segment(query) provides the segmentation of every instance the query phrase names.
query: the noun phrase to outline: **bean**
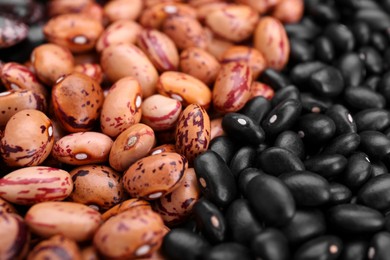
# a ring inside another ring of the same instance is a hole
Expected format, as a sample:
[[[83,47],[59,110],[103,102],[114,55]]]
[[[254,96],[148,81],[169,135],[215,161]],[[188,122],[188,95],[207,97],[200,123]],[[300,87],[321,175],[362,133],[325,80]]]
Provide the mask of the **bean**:
[[[348,203],[351,201],[352,197],[352,193],[350,189],[342,184],[335,182],[331,182],[330,185],[330,198],[329,202],[331,205],[335,205]]]
[[[106,211],[102,214],[102,218],[104,222],[105,221],[112,217],[117,215],[122,212],[126,211],[134,207],[139,207],[148,208],[148,209],[152,206],[147,201],[140,199],[132,198],[134,199],[129,199],[117,204]]]
[[[28,255],[27,259],[30,260],[34,259],[57,258],[60,253],[61,257],[67,259],[73,259],[77,260],[81,259],[80,250],[76,242],[72,239],[70,239],[63,235],[56,235],[48,239],[42,241],[36,245]]]
[[[336,128],[335,136],[336,135],[338,135],[348,133],[356,133],[357,129],[356,123],[347,108],[346,108],[342,105],[337,104],[332,106],[326,111],[326,115],[332,119],[335,124]]]
[[[349,155],[357,149],[360,143],[360,137],[358,134],[354,133],[345,133],[347,134],[342,134],[336,137],[334,137],[324,149],[321,153],[329,155],[335,154],[339,154],[344,156],[348,156]]]
[[[371,161],[371,177],[373,177],[378,176],[383,174],[388,173],[388,170],[385,164],[380,161]]]
[[[209,149],[219,155],[221,158],[226,164],[230,164],[230,162],[233,157],[236,150],[237,146],[229,137],[225,136],[219,136],[212,140],[210,143]]]
[[[371,43],[378,51],[383,52],[385,51],[389,43],[388,38],[387,40],[386,36],[379,32],[373,32],[371,36]]]
[[[364,46],[369,43],[370,39],[371,38],[373,33],[367,23],[360,21],[358,21],[351,25],[351,30],[354,35],[354,37],[356,41],[356,45],[359,46]]]
[[[15,45],[23,40],[27,37],[28,31],[28,26],[22,22],[7,16],[1,15],[0,18],[0,22],[2,31],[0,35],[2,40],[0,42],[0,48],[4,48],[9,47]]]
[[[336,10],[334,6],[329,5],[320,3],[316,4],[308,5],[309,7],[309,12],[314,19],[318,22],[322,24],[328,24],[333,22],[337,22],[339,19],[339,14],[338,10]]]
[[[281,0],[276,4],[273,10],[272,15],[272,16],[276,18],[284,23],[295,23],[300,21],[303,15],[304,7],[304,1],[300,0],[295,0],[291,1]]]
[[[285,237],[281,232],[273,228],[269,228],[264,230],[260,233],[254,238],[251,244],[251,248],[255,256],[265,259],[282,260],[287,260],[289,256],[289,251],[288,242]]]
[[[349,28],[342,24],[339,24],[336,23],[329,25],[325,28],[324,35],[329,38],[332,42],[336,50],[342,53],[346,52],[351,51],[354,49],[355,45],[355,39],[352,33],[349,29]]]
[[[208,260],[233,260],[238,259],[247,260],[251,259],[251,257],[250,252],[248,248],[242,245],[236,243],[230,242],[226,242],[228,243],[222,243],[213,247],[204,254],[202,255],[203,259]]]
[[[254,123],[250,118],[244,115],[237,113],[229,113],[223,117],[222,124],[224,131],[231,137],[237,140],[241,140],[248,144],[252,143],[257,145],[263,142],[265,138],[265,134],[262,128]]]
[[[327,37],[322,37],[324,36],[317,38],[315,42],[315,53],[319,60],[327,63],[331,62],[335,57],[335,52],[333,44]]]
[[[377,74],[381,73],[383,69],[382,58],[377,50],[372,47],[363,47],[359,49],[359,56],[364,64],[368,73],[373,74]]]
[[[354,190],[360,187],[367,181],[368,181],[371,176],[371,164],[366,154],[362,153],[355,153],[348,158],[348,163],[345,170],[343,174],[343,180],[345,185],[351,189]]]
[[[306,92],[301,92],[300,94],[300,98],[302,106],[303,111],[305,111],[315,113],[320,113],[326,111],[332,104],[330,99],[329,98],[319,97],[318,95]]]
[[[267,173],[273,175],[278,176],[284,173],[295,171],[300,171],[305,170],[305,166],[298,156],[287,150],[283,148],[275,147],[268,148],[259,154],[257,162],[258,162],[258,166],[262,169]]]
[[[255,163],[256,151],[253,147],[249,146],[245,146],[241,148],[234,154],[234,155],[230,163],[229,167],[236,178],[237,179],[241,171],[247,168],[253,167]]]
[[[289,99],[293,99],[300,100],[300,93],[297,87],[291,85],[277,91],[271,101],[272,106],[274,107],[281,103],[285,100]]]
[[[299,38],[307,40],[311,40],[313,39],[321,33],[321,29],[311,18],[305,17],[298,23],[285,25],[285,28],[286,32],[290,37]]]
[[[104,5],[104,16],[111,22],[113,22],[119,20],[136,20],[139,16],[142,10],[143,5],[143,1],[139,0],[121,0],[114,2],[110,2]]]
[[[329,66],[320,69],[312,73],[309,78],[310,85],[314,92],[315,92],[321,96],[328,97],[335,97],[341,94],[344,88],[344,80],[342,75],[340,71],[336,68]]]
[[[256,168],[248,168],[240,172],[239,176],[237,181],[239,190],[244,197],[246,197],[245,191],[246,193],[248,183],[256,176],[262,174],[266,174],[260,170]]]
[[[355,87],[359,86],[362,82],[366,74],[366,72],[364,64],[357,53],[351,52],[345,54],[341,56],[337,63],[337,67],[341,73],[343,77],[345,85],[346,86],[350,86]]]
[[[367,77],[367,79],[363,82],[363,86],[365,86],[372,89],[376,91],[378,91],[378,86],[381,79],[380,76],[374,75]]]
[[[334,121],[329,117],[325,115],[316,113],[311,113],[301,116],[297,121],[296,126],[298,130],[298,134],[302,137],[303,141],[309,144],[315,143],[316,142],[320,143],[324,143],[332,138],[336,130],[336,126]]]
[[[16,214],[11,213],[9,214],[1,214],[0,217],[1,234],[3,235],[2,243],[0,249],[0,255],[2,259],[14,259],[26,257],[25,256],[27,252],[30,239],[30,233],[27,226],[22,217]]]
[[[278,71],[272,68],[266,68],[261,75],[260,79],[261,81],[262,82],[268,85],[272,88],[276,90],[279,90],[286,87],[290,85],[290,82],[288,78]]]
[[[358,132],[369,130],[378,131],[382,131],[389,127],[390,125],[390,112],[384,109],[378,109],[374,108],[372,109],[368,109],[362,110],[356,114],[354,116],[356,123]]]
[[[378,233],[373,236],[370,242],[370,246],[368,250],[368,254],[367,254],[369,259],[382,260],[386,259],[390,253],[390,247],[389,249],[390,243],[390,233],[388,232],[383,231]]]
[[[301,88],[306,85],[309,81],[311,74],[327,66],[323,63],[318,61],[309,61],[311,62],[306,62],[295,65],[291,70],[290,75],[292,83],[293,83],[300,87]]]
[[[359,10],[354,14],[356,22],[357,21],[364,22],[368,24],[372,30],[381,30],[389,27],[390,25],[390,19],[387,14],[387,13],[382,10],[375,8],[368,9],[363,8]]]
[[[294,260],[303,260],[316,259],[320,257],[331,260],[337,259],[341,252],[343,247],[342,241],[336,236],[326,235],[328,236],[322,236],[311,240],[302,245],[294,255]]]
[[[368,242],[365,242],[367,241],[360,239],[356,239],[358,240],[347,241],[344,243],[344,247],[340,257],[342,258],[340,259],[351,260],[364,260],[368,250]]]
[[[271,107],[271,105],[269,101],[265,98],[261,96],[260,96],[250,99],[240,111],[240,113],[248,117],[252,120],[255,125],[260,125],[260,123],[269,111]]]
[[[377,159],[381,159],[387,154],[390,152],[390,140],[383,133],[376,131],[364,131],[359,134],[361,139],[361,143],[360,146],[363,151],[369,156]]]
[[[295,132],[287,130],[279,134],[275,141],[274,146],[277,147],[283,148],[289,151],[300,158],[302,160],[304,159],[305,155],[305,149],[304,144],[302,140],[299,135]]]
[[[292,38],[291,40],[290,38],[290,58],[289,62],[294,64],[308,61],[313,60],[314,56],[314,52],[315,50],[312,45],[310,45],[307,41],[300,39],[296,39]],[[288,1],[283,1],[286,2]]]
[[[387,194],[389,191],[390,182],[390,178],[387,174],[383,174],[372,178],[365,183],[359,190],[357,196],[359,202],[371,208],[376,209],[382,211],[387,211],[390,207],[390,200]]]
[[[251,95],[250,99],[252,99],[259,96],[266,98],[267,100],[271,100],[273,98],[274,94],[274,90],[269,86],[260,82],[254,81],[251,86]]]

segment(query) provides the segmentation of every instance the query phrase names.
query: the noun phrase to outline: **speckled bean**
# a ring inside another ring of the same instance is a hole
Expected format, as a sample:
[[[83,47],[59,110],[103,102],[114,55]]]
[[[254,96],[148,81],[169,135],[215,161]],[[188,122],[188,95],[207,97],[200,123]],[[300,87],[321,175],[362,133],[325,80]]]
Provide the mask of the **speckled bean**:
[[[61,235],[55,235],[49,239],[41,241],[40,243],[36,245],[28,255],[27,260],[55,259],[63,259],[82,260],[79,248],[77,244],[74,240],[70,239],[65,236]]]
[[[251,87],[251,97],[249,98],[255,98],[253,97],[261,96],[269,100],[271,100],[273,97],[275,93],[275,91],[268,85],[257,81],[253,81]]]
[[[211,90],[202,82],[194,77],[184,73],[171,71],[162,73],[158,81],[157,87],[157,91],[162,95],[164,95],[180,101],[185,107],[189,104],[198,104],[207,109],[209,107],[211,100]]]
[[[151,127],[155,131],[171,129],[175,126],[181,112],[182,108],[181,102],[174,99],[157,94],[151,96],[144,100],[142,107],[142,122]]]
[[[1,198],[0,199],[0,215],[2,215],[8,213],[17,213],[17,212],[13,205],[5,200]]]
[[[214,34],[210,29],[207,28],[205,29],[208,41],[208,42],[206,50],[211,54],[218,60],[220,61],[224,52],[231,47],[235,45],[231,42],[221,38],[215,35]]]
[[[110,1],[105,4],[103,9],[104,13],[104,17],[110,22],[113,22],[119,20],[136,20],[140,14],[143,8],[143,0],[116,0],[114,1]]]
[[[149,203],[149,202],[146,201],[141,199],[133,198],[131,199],[129,199],[118,204],[108,210],[102,214],[102,218],[104,222],[105,221],[112,217],[117,215],[120,213],[128,210],[135,207],[144,207],[149,209],[151,207]]]
[[[220,136],[225,135],[224,131],[222,127],[222,117],[220,117],[218,118],[212,119],[210,122],[210,140],[212,140],[217,137]]]
[[[137,161],[128,168],[123,177],[123,184],[128,193],[133,197],[139,197],[148,200],[152,200],[157,199],[169,193],[178,188],[183,180],[184,172],[188,167],[188,163],[185,157],[176,153],[163,153],[146,157],[145,157]]]
[[[52,17],[63,14],[70,13],[76,13],[80,12],[88,6],[92,4],[95,0],[80,0],[76,1],[64,0],[57,0],[55,1],[51,1],[47,3],[48,5],[48,13],[50,17]]]
[[[130,77],[125,77],[117,81],[109,90],[105,98],[100,117],[100,124],[102,132],[112,137],[116,137],[131,126],[140,122],[142,113],[141,104],[142,106],[142,89],[138,81],[134,78],[129,76]]]
[[[304,9],[304,1],[302,0],[279,0],[279,3],[277,3],[271,13],[271,15],[275,18],[279,20],[283,23],[296,23],[300,21],[303,15]]]
[[[88,76],[94,80],[98,83],[101,84],[103,80],[103,73],[100,64],[92,63],[85,63],[83,64],[79,64],[75,66],[73,72],[76,72],[81,73],[87,76]]]
[[[28,247],[30,240],[30,233],[27,226],[22,218],[18,215],[10,213],[12,214],[0,214],[0,251],[0,258],[5,260],[18,259],[23,259],[27,253]]]
[[[204,23],[207,16],[211,13],[216,10],[219,10],[225,8],[228,4],[228,3],[216,0],[206,0],[208,1],[203,1],[203,4],[201,0],[200,3],[196,3],[195,5],[197,9],[197,17],[200,22]]]
[[[73,183],[69,174],[69,173],[63,170],[44,166],[35,166],[31,167],[28,167],[13,171],[7,174],[7,175],[0,179],[0,196],[10,202],[21,205],[30,205],[44,201],[51,201],[62,200],[69,196],[73,188]]]
[[[174,144],[165,144],[158,146],[154,148],[150,151],[149,155],[154,155],[166,152],[170,153],[175,152],[176,152],[176,149]]]
[[[260,14],[264,14],[265,13],[274,6],[282,0],[235,0],[235,2],[236,2],[247,5],[258,11]]]
[[[119,135],[114,142],[111,149],[109,157],[109,162],[111,167],[116,170],[121,172],[126,170],[131,165],[136,161],[148,154],[151,149],[155,143],[155,136],[153,130],[148,126],[144,124],[139,123],[134,125],[130,127]]]
[[[80,132],[78,133],[70,134],[63,137],[54,144],[52,152],[52,156],[59,161],[67,164],[74,165],[83,165],[97,163],[105,163],[108,159],[109,155],[113,142],[110,137],[104,134],[97,132]]]

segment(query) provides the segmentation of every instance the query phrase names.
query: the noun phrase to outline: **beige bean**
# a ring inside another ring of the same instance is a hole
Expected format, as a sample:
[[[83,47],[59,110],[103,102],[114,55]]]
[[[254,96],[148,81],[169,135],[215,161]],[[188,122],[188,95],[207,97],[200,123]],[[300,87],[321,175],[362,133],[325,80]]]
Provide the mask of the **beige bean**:
[[[136,20],[140,14],[143,8],[143,0],[112,0],[114,1],[110,1],[105,4],[103,9],[104,13],[104,17],[110,22],[112,22],[120,20]]]
[[[247,5],[256,10],[261,14],[263,14],[270,10],[272,8],[278,3],[282,0],[235,0],[235,2],[242,4]]]
[[[260,82],[254,81],[251,86],[251,98],[259,96],[261,96],[269,100],[271,100],[272,99],[274,95],[274,91],[270,86]]]
[[[63,14],[72,13],[76,13],[80,12],[88,6],[92,4],[95,0],[80,0],[76,1],[72,0],[57,0],[53,1],[49,1],[47,4],[47,8],[49,16],[52,17]]]
[[[218,60],[220,61],[222,59],[222,55],[231,47],[234,46],[232,42],[228,41],[217,36],[213,34],[213,32],[209,29],[207,28],[205,29],[208,41],[208,42],[206,50],[211,54]]]
[[[86,63],[82,64],[79,64],[75,66],[73,71],[76,72],[81,73],[93,79],[94,80],[99,84],[101,84],[103,80],[103,73],[100,64],[94,63]]]
[[[273,17],[279,20],[283,23],[296,23],[300,21],[303,15],[304,9],[304,1],[302,0],[280,0],[279,2],[274,8],[271,14]]]
[[[212,140],[217,137],[225,135],[222,125],[222,118],[220,117],[218,118],[212,119],[210,123],[211,132],[210,135],[210,140]]]
[[[196,3],[193,1],[197,8],[197,16],[198,20],[202,23],[205,23],[205,20],[208,15],[212,12],[216,10],[222,9],[228,5],[228,3],[220,1],[210,0],[205,0],[207,1],[202,0],[197,2],[206,2],[204,3]]]
[[[159,4],[166,3],[179,3],[183,1],[181,0],[144,0],[144,4],[146,8],[149,8]]]
[[[149,155],[154,155],[166,152],[171,152],[169,153],[176,152],[176,148],[174,144],[164,144],[159,146],[158,146],[154,148],[150,151]]]
[[[104,213],[102,215],[103,220],[105,221],[110,218],[117,215],[122,212],[126,211],[135,207],[142,207],[150,209],[150,203],[144,200],[135,198],[131,198],[133,199],[129,199],[118,204],[108,210]]]
[[[55,201],[62,200],[69,196],[73,188],[73,183],[69,174],[69,173],[63,170],[44,166],[36,166],[32,167],[27,167],[16,170],[9,173],[7,175],[0,179],[0,196],[10,202],[20,205],[31,205],[45,201]]]
[[[17,212],[13,205],[5,200],[1,198],[0,199],[0,215],[3,215],[7,213],[17,213]]]
[[[62,235],[56,235],[48,239],[42,241],[33,248],[28,255],[27,260],[44,260],[48,259],[57,260],[69,259],[76,260],[82,260],[79,248],[77,244],[74,240],[68,238]]]

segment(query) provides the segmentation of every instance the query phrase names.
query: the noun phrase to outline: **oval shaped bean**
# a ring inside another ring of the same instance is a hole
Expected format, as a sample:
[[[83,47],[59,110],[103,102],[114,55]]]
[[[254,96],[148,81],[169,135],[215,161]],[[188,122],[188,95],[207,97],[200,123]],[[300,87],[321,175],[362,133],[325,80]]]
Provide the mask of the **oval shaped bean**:
[[[262,259],[286,260],[289,259],[289,255],[290,251],[286,237],[278,230],[273,228],[267,228],[257,234],[254,238],[251,243],[251,248],[255,256]]]
[[[348,160],[344,156],[337,154],[322,154],[318,155],[315,155],[304,161],[304,164],[307,170],[311,171],[318,174],[327,179],[333,178],[338,176],[343,173],[344,170],[348,164]]]
[[[300,0],[280,0],[275,6],[272,12],[272,16],[284,23],[296,23],[300,21],[303,15],[304,9],[304,1]]]
[[[325,115],[316,113],[311,113],[301,116],[297,121],[296,126],[298,130],[298,135],[302,136],[302,140],[308,144],[319,143],[324,143],[333,137],[336,131],[336,126],[334,121],[329,117]]]
[[[300,246],[294,256],[293,260],[305,260],[321,258],[321,257],[325,259],[333,260],[338,258],[342,251],[343,245],[342,241],[338,237],[331,235],[327,235],[325,236],[321,236],[313,239]]]
[[[360,146],[362,150],[363,151],[368,155],[371,157],[378,159],[382,159],[384,156],[390,152],[390,140],[387,136],[382,133],[378,131],[364,131],[359,134],[361,139],[361,143]]]
[[[283,148],[291,152],[300,158],[301,160],[304,159],[305,153],[305,149],[304,144],[302,140],[296,132],[290,131],[289,130],[283,132],[279,134],[274,143],[274,146],[277,147]]]
[[[266,149],[259,155],[257,160],[258,164],[262,170],[269,174],[277,176],[284,173],[295,171],[301,171],[305,170],[305,167],[301,160],[296,155],[289,151],[283,148],[277,147],[271,147]]]
[[[0,251],[0,257],[3,259],[20,259],[24,258],[27,252],[30,239],[30,233],[27,226],[24,221],[19,215],[11,213],[12,214],[0,214],[0,234],[2,235]]]
[[[138,18],[142,11],[143,7],[143,1],[141,0],[117,0],[115,1],[106,3],[104,6],[104,16],[111,22],[113,22],[119,20],[135,20]]]
[[[343,92],[344,88],[344,80],[343,76],[339,70],[331,66],[326,66],[311,74],[309,78],[309,83],[314,92],[318,94],[323,97],[337,97]]]
[[[359,190],[357,196],[359,202],[369,207],[382,211],[388,210],[390,207],[390,200],[388,195],[387,195],[390,191],[390,176],[387,174],[383,174],[372,178],[367,181]]]
[[[360,143],[360,137],[358,134],[354,133],[347,133],[339,135],[338,136],[332,139],[329,143],[324,149],[322,153],[327,155],[338,154],[345,156],[349,155],[357,149]]]
[[[293,86],[294,85],[289,85],[275,92],[275,94],[271,101],[272,106],[274,107],[281,103],[285,100],[292,99],[300,100],[300,92],[297,87]]]
[[[62,235],[56,235],[48,239],[42,241],[35,246],[29,253],[27,258],[28,260],[39,259],[57,259],[59,254],[60,254],[63,259],[67,259],[82,260],[80,250],[77,244],[74,240]]]
[[[383,131],[384,130],[390,126],[390,112],[387,110],[383,109],[371,108],[372,109],[368,109],[362,110],[354,115],[355,121],[356,121],[357,129],[359,132],[369,130],[379,131]]]
[[[344,97],[345,100],[350,106],[359,110],[374,108],[383,109],[386,105],[386,101],[383,95],[372,90],[368,88],[362,87],[350,87],[345,90]]]
[[[176,152],[176,149],[174,144],[164,144],[153,148],[149,153],[149,155],[154,155],[163,153],[168,152]]]
[[[256,168],[248,168],[246,169],[241,171],[238,177],[237,184],[238,184],[238,188],[241,194],[245,197],[246,197],[246,193],[248,183],[256,176],[261,174],[265,174],[264,172]]]
[[[337,51],[341,52],[342,53],[350,51],[352,51],[355,46],[355,39],[350,29],[346,26],[342,24],[338,23],[334,23],[329,25],[325,28],[324,35],[330,39],[335,47]]]
[[[230,164],[230,162],[233,156],[238,147],[229,137],[225,136],[220,136],[213,139],[210,143],[209,150],[213,151],[214,152],[220,156],[222,160],[226,162],[226,164]]]
[[[337,104],[332,106],[327,110],[325,114],[332,119],[335,124],[336,128],[335,136],[336,135],[338,135],[348,133],[356,133],[357,131],[357,127],[355,122],[352,116],[348,110],[342,105]]]
[[[104,222],[110,218],[117,215],[122,212],[126,211],[134,207],[152,208],[151,207],[151,205],[146,201],[141,199],[133,198],[124,201],[114,206],[106,211],[102,214],[102,218]]]
[[[366,73],[364,65],[360,59],[358,54],[356,53],[346,53],[338,60],[337,65],[338,68],[343,76],[345,85],[354,87],[359,86],[359,85],[364,79]]]
[[[245,105],[240,112],[241,113],[246,116],[247,116],[252,119],[252,120],[256,125],[260,125],[260,123],[265,116],[266,116],[271,108],[271,104],[265,97],[261,96],[257,96],[250,99]],[[252,85],[253,87],[253,82]]]
[[[344,184],[350,188],[352,189],[356,189],[362,186],[365,182],[369,180],[371,176],[371,169],[372,169],[370,161],[365,153],[355,153],[348,158],[348,163],[344,172],[343,175]]]
[[[243,146],[235,153],[231,161],[229,166],[233,174],[237,179],[241,171],[254,166],[255,161],[256,151],[253,147],[249,146]]]
[[[100,213],[85,205],[72,202],[43,202],[33,205],[27,212],[25,218],[27,224],[33,233],[43,237],[50,237],[58,234],[62,234],[66,237],[79,242],[91,239],[98,228],[102,221]]]
[[[303,39],[299,39],[291,38],[290,41],[290,63],[293,64],[297,64],[303,62],[309,61],[314,59],[314,55],[315,55],[314,51],[318,51],[320,49],[315,45],[311,45],[306,41]]]
[[[320,61],[327,62],[325,63],[330,63],[335,57],[335,52],[333,44],[327,37],[322,36],[318,38],[317,38],[315,42],[315,49],[316,55]],[[351,83],[350,78],[344,77],[345,81],[347,81],[346,85],[350,85],[347,83]],[[358,74],[358,70],[357,73],[351,74],[354,75]],[[357,76],[361,77],[360,75]]]
[[[225,243],[221,243],[213,247],[209,250],[204,253],[203,258],[203,259],[208,260],[223,260],[221,259],[230,260],[239,259],[244,260],[248,260],[252,259],[250,252],[248,248],[240,244],[232,242],[227,242]]]
[[[271,100],[272,99],[274,95],[274,91],[269,85],[261,83],[262,82],[253,81],[251,87],[251,95],[250,99],[252,99],[255,97],[260,96],[266,98],[267,100]]]

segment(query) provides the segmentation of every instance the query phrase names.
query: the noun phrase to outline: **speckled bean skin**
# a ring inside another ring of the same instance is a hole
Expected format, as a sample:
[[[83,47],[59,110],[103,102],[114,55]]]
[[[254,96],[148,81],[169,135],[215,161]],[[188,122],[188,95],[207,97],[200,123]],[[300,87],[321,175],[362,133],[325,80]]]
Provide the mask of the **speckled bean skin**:
[[[81,73],[87,76],[88,76],[94,80],[98,83],[101,84],[103,80],[103,73],[100,64],[92,63],[85,63],[83,64],[79,64],[75,66],[73,72],[76,72]]]
[[[208,15],[214,11],[217,10],[225,8],[228,4],[228,3],[216,0],[209,0],[207,1],[202,1],[205,3],[199,3],[195,4],[197,12],[197,18],[203,25],[205,22],[205,20]]]
[[[242,62],[230,62],[226,64],[223,64],[214,85],[213,92],[213,102],[214,108],[218,111],[222,113],[234,112],[239,110],[243,107],[250,97],[250,90],[252,82],[252,75],[250,67],[246,63]]]
[[[86,247],[81,250],[81,259],[84,260],[99,260],[100,258],[97,251],[92,245]]]
[[[260,51],[264,56],[268,66],[274,69],[278,70],[282,70],[287,63],[289,58],[290,46],[286,31],[280,21],[274,18],[270,17],[262,17],[257,25],[254,35],[254,47]]]
[[[271,14],[273,17],[279,20],[283,23],[295,23],[300,21],[303,15],[304,9],[304,1],[302,0],[280,0],[279,2],[274,8]]]
[[[231,42],[215,35],[214,34],[210,29],[206,28],[205,30],[207,35],[208,43],[206,50],[211,54],[218,60],[220,61],[225,51],[226,51],[231,47],[235,45]]]
[[[137,257],[145,256],[149,255],[158,250],[162,242],[165,231],[164,225],[161,217],[150,209],[141,207],[135,207],[110,218],[99,228],[94,237],[93,242],[96,249],[105,257],[113,259],[133,259]]]
[[[8,173],[7,175],[0,179],[0,196],[10,202],[20,205],[33,205],[33,204],[45,201],[55,201],[62,200],[69,196],[73,188],[73,183],[69,174],[69,173],[63,170],[44,166],[36,166],[32,167],[27,167]]]
[[[140,18],[140,23],[143,27],[148,28],[160,29],[160,28],[167,17],[174,15],[185,16],[189,16],[196,19],[197,14],[195,9],[186,4],[180,3],[160,3],[155,5],[151,6],[143,11]]]
[[[58,260],[63,259],[82,260],[79,248],[77,244],[74,240],[68,238],[62,235],[55,235],[49,239],[41,241],[40,243],[36,245],[28,255],[27,260],[42,260],[47,259]]]
[[[156,69],[147,57],[139,48],[132,44],[122,44],[118,45],[110,46],[104,49],[101,56],[101,65],[105,74],[111,82],[115,82],[120,79],[127,76],[131,76],[138,80],[142,88],[143,96],[145,98],[155,93],[155,88],[158,78],[158,74]]]
[[[220,68],[220,65],[217,59],[208,52],[202,49],[194,47],[192,47],[182,51],[180,55],[180,68],[181,72],[188,74],[198,79],[208,85],[214,83]]]
[[[282,0],[235,0],[235,2],[247,5],[258,11],[260,14],[264,14],[265,13],[271,8],[281,1]]]
[[[267,99],[270,100],[273,98],[274,94],[274,90],[269,86],[263,83],[257,81],[253,81],[251,87],[251,98],[259,96],[262,96]]]
[[[83,74],[74,72],[58,80],[56,85],[52,88],[52,101],[54,109],[54,113],[64,129],[70,132],[81,132],[91,130],[99,118],[104,99],[103,92],[99,84],[89,77]]]
[[[257,79],[266,68],[267,65],[264,56],[256,49],[250,47],[244,46],[235,46],[230,48],[223,54],[222,58],[221,63],[225,64],[234,61],[241,61],[245,62],[250,66],[252,73],[252,77],[254,80]]]
[[[182,1],[180,0],[144,0],[144,4],[145,8],[149,8],[154,6],[158,4],[165,3],[177,3]]]
[[[3,136],[0,142],[0,154],[6,164],[10,166],[33,166],[41,164],[46,159],[50,153],[54,143],[53,132],[53,128],[50,119],[43,113],[41,111],[28,109],[28,110],[19,111],[10,118],[6,125]]]
[[[19,91],[15,91],[11,90],[13,91],[0,92],[0,128],[6,125],[9,119],[18,112],[22,110],[29,109],[39,110],[40,111],[45,112],[47,107],[46,101],[44,96],[40,94],[27,90]]]
[[[70,173],[75,187],[69,197],[70,200],[79,203],[86,205],[91,205],[96,206],[100,209],[108,209],[114,206],[124,199],[125,195],[121,181],[121,175],[108,166],[98,165],[86,165],[73,169]]]
[[[32,52],[30,60],[34,68],[34,70],[37,76],[41,81],[49,86],[54,85],[58,78],[62,76],[70,73],[73,71],[74,63],[74,58],[71,52],[67,48],[54,44],[49,43],[47,44],[43,44],[35,48]]]
[[[171,153],[176,152],[176,148],[174,144],[165,144],[158,146],[152,149],[149,153],[149,155],[154,155],[164,153],[166,152]]]
[[[0,259],[7,260],[19,259],[23,259],[27,253],[28,247],[30,240],[30,233],[27,226],[24,221],[19,215],[10,213],[12,214],[6,213],[8,214],[0,214]]]
[[[142,89],[138,81],[132,77],[124,77],[115,83],[109,90],[105,98],[100,117],[100,124],[102,132],[111,137],[116,137],[131,126],[140,122],[142,113]]]
[[[149,58],[159,72],[162,72],[170,70],[177,70],[179,63],[179,54],[174,42],[165,34],[153,29],[144,29],[137,40],[137,44]]]
[[[171,71],[167,71],[160,75],[157,86],[157,90],[159,94],[167,96],[177,100],[181,102],[184,107],[190,104],[198,104],[202,106],[207,109],[209,107],[211,100],[211,90],[202,82],[194,77],[184,73]]]
[[[3,215],[7,213],[17,213],[17,212],[13,205],[5,200],[0,198],[0,215]]]
[[[212,140],[217,137],[220,136],[225,135],[222,125],[222,118],[220,117],[221,118],[216,118],[211,120],[210,123],[210,129],[211,127],[210,134],[210,140]]]
[[[154,131],[158,131],[171,129],[175,126],[179,116],[182,109],[182,106],[180,101],[167,97],[157,94],[155,94],[145,99],[142,105],[142,122],[151,127]]]
[[[26,66],[14,62],[10,62],[3,65],[0,70],[0,77],[5,87],[9,90],[30,90],[35,93],[40,94],[47,98],[48,92],[46,88],[37,80],[37,78],[33,72],[29,70]]]
[[[98,163],[103,163],[107,161],[113,142],[110,137],[104,134],[97,132],[80,132],[67,135],[63,137],[54,144],[52,152],[52,156],[59,161],[67,164],[74,165],[84,165]]]
[[[254,10],[248,6],[242,5],[228,5],[220,9],[215,10],[208,14],[205,19],[207,25],[213,32],[222,37],[230,41],[235,42],[240,42],[250,37],[254,30],[258,21],[258,13]]]
[[[73,52],[77,53],[84,52],[91,50],[95,47],[96,42],[103,30],[104,29],[100,22],[86,15],[80,14],[63,14],[50,19],[45,25],[43,31],[47,40],[50,42],[66,47]]]
[[[198,185],[196,176],[195,172],[193,168],[188,168],[185,173],[182,184],[175,190],[171,193],[166,195],[155,201],[155,210],[160,214],[166,225],[170,226],[178,224],[187,219],[187,217],[191,214],[193,205],[198,201],[201,195]]]
[[[144,207],[149,209],[151,208],[150,203],[144,200],[135,198],[133,198],[124,201],[116,205],[108,210],[102,214],[102,218],[104,222],[105,221],[110,218],[119,214],[120,213],[128,210],[135,207]]]
[[[50,1],[47,3],[48,7],[47,9],[48,11],[48,15],[51,17],[63,14],[70,13],[76,13],[80,12],[88,6],[92,4],[95,1],[91,0],[80,0],[76,1],[66,0],[57,0],[55,1]]]
[[[179,187],[183,179],[184,173],[188,166],[187,158],[177,153],[162,153],[160,154],[145,157],[137,161],[128,168],[123,177],[123,184],[128,193],[133,197],[143,198],[147,200],[152,200],[157,199],[164,195],[169,193]]]
[[[79,242],[91,239],[94,234],[102,222],[101,215],[99,212],[85,205],[72,202],[43,202],[34,205],[28,210],[25,216],[25,220],[31,231],[36,234],[43,237],[50,237],[54,235],[61,234],[69,238]]]
[[[113,22],[119,20],[136,20],[140,14],[143,8],[143,0],[116,0],[114,1],[110,1],[104,5],[103,12],[104,12],[104,16],[109,22]]]
[[[104,48],[114,45],[124,43],[128,43],[135,44],[143,28],[137,23],[133,21],[127,20],[118,20],[109,25],[100,36],[96,44],[96,49],[98,52],[102,52]]]
[[[205,32],[198,20],[189,16],[169,16],[164,22],[162,30],[167,35],[175,42],[176,46],[180,49],[185,49],[191,47],[196,47],[200,48],[205,49],[207,45],[207,37]]]
[[[123,132],[117,137],[112,146],[109,157],[109,162],[111,167],[116,170],[122,172],[126,170],[129,166],[139,159],[147,155],[156,142],[154,132],[150,127],[144,124],[139,123],[130,127]]]
[[[210,142],[210,120],[208,115],[206,111],[200,106],[196,104],[191,104],[184,109],[179,118],[178,123],[176,129],[176,140],[175,145],[178,152],[186,157],[190,164],[196,157],[198,155],[207,150]]]

